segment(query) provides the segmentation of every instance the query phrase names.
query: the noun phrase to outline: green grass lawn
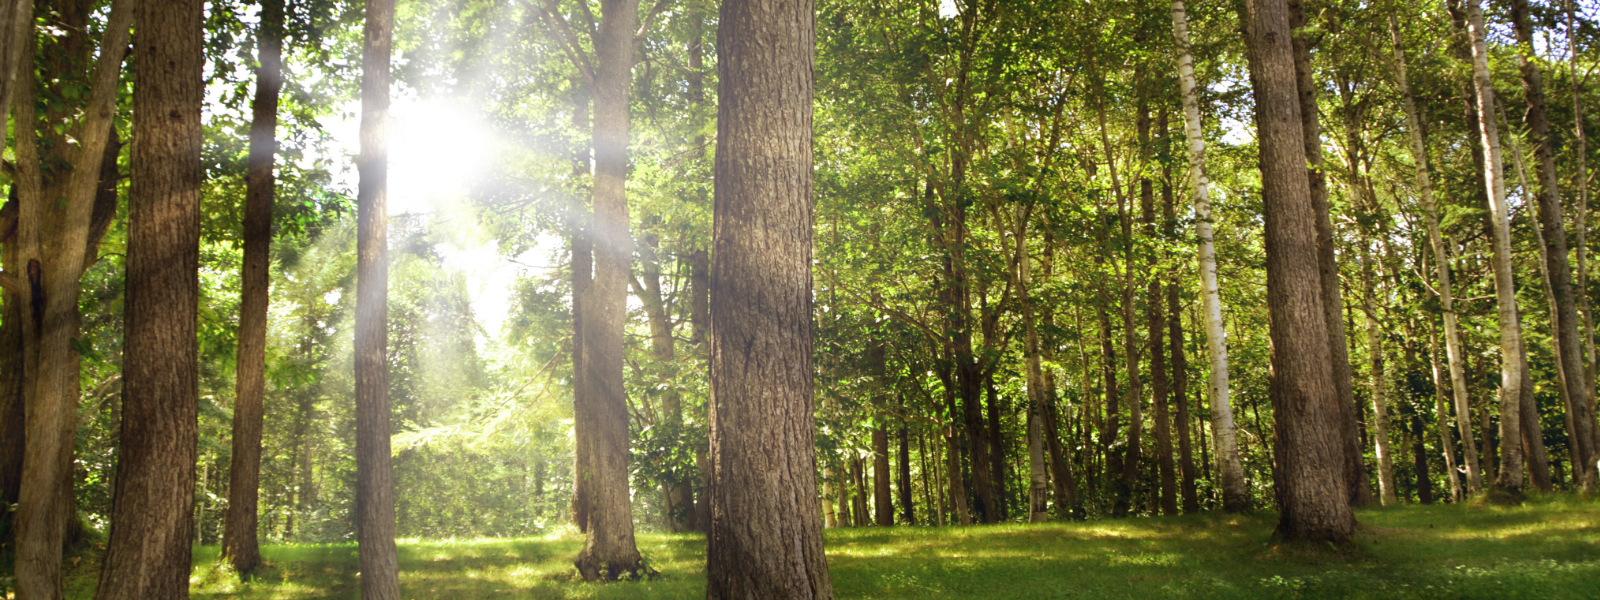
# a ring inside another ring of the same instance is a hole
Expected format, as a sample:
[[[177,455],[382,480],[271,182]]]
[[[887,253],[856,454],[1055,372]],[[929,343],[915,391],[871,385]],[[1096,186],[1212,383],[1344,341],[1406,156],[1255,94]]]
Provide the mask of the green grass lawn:
[[[1217,514],[1040,525],[1007,525],[961,528],[869,528],[828,531],[827,546],[834,587],[840,598],[1352,598],[1600,598],[1600,504],[1563,496],[1535,498],[1523,507],[1441,506],[1363,510],[1357,514],[1362,526],[1357,549],[1340,552],[1293,551],[1271,544],[1272,514],[1237,517]],[[582,543],[578,537],[401,542],[402,592],[410,598],[703,598],[704,540],[698,535],[640,535],[640,549],[662,576],[648,581],[595,585],[576,582],[570,560]],[[356,596],[356,548],[352,545],[270,546],[262,550],[271,567],[263,579],[245,585],[218,567],[216,547],[197,550],[192,590],[196,598],[352,598]],[[92,586],[93,569],[75,569],[71,589],[85,597]]]

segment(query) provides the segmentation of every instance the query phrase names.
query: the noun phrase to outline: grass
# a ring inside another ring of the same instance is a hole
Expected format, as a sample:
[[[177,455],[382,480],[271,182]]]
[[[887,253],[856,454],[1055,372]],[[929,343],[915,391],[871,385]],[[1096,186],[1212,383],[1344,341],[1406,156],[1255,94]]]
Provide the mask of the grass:
[[[1275,546],[1270,540],[1273,515],[1234,516],[1215,514],[1041,525],[1006,525],[960,528],[866,528],[827,531],[829,565],[838,598],[1388,598],[1600,598],[1600,504],[1567,496],[1535,496],[1519,507],[1457,505],[1359,510],[1362,527],[1355,548],[1324,552]],[[543,538],[400,542],[403,594],[411,598],[704,598],[704,540],[698,535],[639,535],[640,550],[663,575],[655,580],[597,585],[576,582],[570,560],[582,543],[573,534]],[[267,546],[262,552],[271,566],[256,582],[244,583],[217,565],[216,547],[196,549],[192,591],[195,598],[356,598],[356,549],[353,545]],[[71,574],[69,597],[86,597],[93,584],[93,569],[77,569]]]

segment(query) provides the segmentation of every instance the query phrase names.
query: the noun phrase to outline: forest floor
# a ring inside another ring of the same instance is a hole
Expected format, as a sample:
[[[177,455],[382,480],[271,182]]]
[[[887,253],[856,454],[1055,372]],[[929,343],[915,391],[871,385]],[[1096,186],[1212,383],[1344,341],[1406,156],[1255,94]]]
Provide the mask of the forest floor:
[[[1600,598],[1600,503],[1560,495],[1531,498],[1527,505],[1511,508],[1462,505],[1406,506],[1357,511],[1361,527],[1356,548],[1341,551],[1291,550],[1271,543],[1273,514],[1234,516],[1215,514],[1035,525],[1012,524],[961,528],[896,527],[829,530],[825,538],[833,584],[839,598],[1326,598]],[[401,586],[407,598],[704,598],[704,537],[695,535],[640,534],[640,551],[661,575],[653,580],[596,585],[577,582],[570,561],[583,540],[572,534],[538,538],[400,542]],[[217,548],[204,546],[196,551],[192,590],[195,598],[356,598],[357,549],[352,545],[265,546],[263,553],[270,566],[262,578],[246,585],[217,565]],[[69,597],[89,598],[98,557],[83,556],[69,575]]]

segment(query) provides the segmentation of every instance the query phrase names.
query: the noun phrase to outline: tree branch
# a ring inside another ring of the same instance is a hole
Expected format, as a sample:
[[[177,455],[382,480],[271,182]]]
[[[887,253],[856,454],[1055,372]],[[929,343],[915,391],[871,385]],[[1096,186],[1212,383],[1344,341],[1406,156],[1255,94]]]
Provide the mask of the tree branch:
[[[651,9],[641,20],[640,25],[634,36],[637,39],[643,37],[653,19],[663,12],[670,0],[658,0]]]
[[[544,20],[552,35],[557,37],[571,61],[585,79],[588,84],[593,85],[595,80],[595,75],[588,57],[583,51],[571,27],[558,11],[555,0],[548,0],[547,7],[539,6],[528,0],[523,0],[524,5],[538,14]]]

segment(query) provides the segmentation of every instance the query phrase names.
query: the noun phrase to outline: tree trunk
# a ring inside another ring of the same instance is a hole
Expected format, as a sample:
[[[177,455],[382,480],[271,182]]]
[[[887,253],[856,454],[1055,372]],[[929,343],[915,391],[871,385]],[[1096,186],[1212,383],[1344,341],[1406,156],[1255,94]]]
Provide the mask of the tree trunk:
[[[129,201],[122,428],[110,532],[96,598],[187,598],[191,565],[198,409],[196,324],[198,303],[203,81],[203,14],[200,0],[175,0],[171,2],[137,4],[133,18],[139,32],[134,63],[133,175]]]
[[[1164,289],[1160,277],[1154,276],[1147,282],[1146,297],[1146,313],[1152,397],[1156,460],[1159,479],[1159,498],[1162,514],[1169,515],[1178,514],[1176,473],[1173,455],[1169,401],[1169,386],[1164,343],[1167,334],[1166,313],[1163,303]],[[1159,240],[1151,181],[1147,178],[1141,184],[1141,209],[1145,238],[1154,241]],[[1151,147],[1149,119],[1147,113],[1141,123],[1141,136],[1147,149]],[[1164,188],[1164,196],[1170,197],[1170,189]]]
[[[236,371],[236,394],[233,419],[228,496],[222,552],[241,576],[248,577],[261,562],[257,531],[267,325],[271,231],[275,185],[274,172],[278,102],[281,85],[281,63],[284,10],[283,0],[263,0],[261,20],[257,35],[259,65],[252,120],[243,235],[244,248]]]
[[[1172,17],[1178,56],[1178,72],[1183,99],[1190,181],[1192,187],[1198,243],[1198,258],[1201,282],[1201,294],[1209,360],[1208,398],[1224,507],[1229,512],[1239,512],[1249,508],[1249,493],[1244,481],[1229,393],[1227,349],[1218,284],[1208,177],[1206,172],[1205,147],[1192,61],[1184,0],[1172,0]]]
[[[570,217],[572,334],[573,412],[574,463],[573,468],[573,494],[571,500],[572,519],[580,533],[587,533],[592,502],[593,467],[589,444],[581,442],[593,436],[590,430],[593,421],[590,374],[584,362],[584,337],[585,307],[593,277],[593,251],[590,235],[592,219],[592,204],[584,202],[579,193]],[[589,99],[583,83],[575,83],[573,97],[573,126],[580,129],[592,127],[589,116]],[[573,158],[573,179],[582,181],[591,178],[590,164],[592,159],[591,144],[580,145]]]
[[[1316,99],[1317,86],[1311,62],[1311,50],[1315,44],[1308,32],[1293,36],[1293,55],[1302,130],[1302,144],[1308,166],[1308,183],[1312,205],[1316,215],[1315,221],[1323,303],[1335,385],[1340,401],[1341,426],[1340,431],[1346,471],[1345,480],[1351,505],[1358,507],[1371,503],[1371,492],[1364,461],[1358,421],[1362,410],[1354,397],[1345,321],[1341,317],[1343,306],[1339,272],[1335,251],[1337,241],[1332,223],[1323,164],[1321,132]],[[1287,0],[1291,32],[1303,32],[1308,24],[1305,14],[1304,0]]]
[[[1425,429],[1420,413],[1413,413],[1410,422],[1410,430],[1413,446],[1414,471],[1419,502],[1426,505],[1434,504],[1434,498],[1432,488],[1432,482],[1426,448],[1424,443]]]
[[[1288,540],[1345,542],[1352,536],[1355,521],[1350,509],[1341,416],[1342,407],[1331,355],[1318,248],[1318,215],[1313,204],[1304,157],[1295,60],[1289,28],[1289,11],[1283,0],[1249,0],[1249,59],[1255,91],[1266,228],[1267,284],[1271,332],[1273,373],[1270,383],[1278,439],[1284,451],[1277,453],[1282,505],[1277,533]]]
[[[901,507],[901,521],[907,525],[916,525],[911,467],[911,458],[909,446],[909,433],[904,419],[901,418],[897,434],[898,442],[898,497]],[[904,398],[901,397],[900,408],[903,414],[905,409]]]
[[[873,518],[876,525],[885,527],[894,525],[893,512],[893,501],[891,495],[891,477],[889,463],[888,433],[885,427],[879,426],[872,431],[873,453]]]
[[[1520,327],[1515,300],[1508,215],[1505,196],[1499,134],[1495,116],[1495,99],[1488,68],[1483,15],[1478,0],[1464,0],[1471,38],[1475,96],[1479,110],[1478,133],[1483,141],[1486,188],[1488,195],[1493,238],[1493,265],[1500,331],[1501,368],[1501,439],[1519,440],[1521,435],[1518,405],[1520,401],[1521,363],[1518,353],[1521,343]],[[1523,485],[1522,458],[1518,444],[1512,443],[1501,449],[1499,471],[1495,486],[1506,493],[1519,494]]]
[[[712,520],[708,535],[708,598],[833,598],[817,509],[812,391],[812,101],[815,34],[812,2],[776,3],[769,0],[728,0],[722,4],[717,48],[720,79],[715,198],[710,419]]]
[[[79,281],[106,228],[95,222],[102,212],[99,197],[120,72],[132,8],[124,1],[113,5],[101,46],[117,49],[100,53],[92,74],[84,77],[83,65],[90,63],[91,40],[85,34],[90,6],[79,3],[47,4],[37,13],[63,34],[44,37],[39,45],[46,55],[45,95],[58,98],[65,87],[89,86],[88,102],[51,102],[36,119],[34,60],[33,11],[28,12],[15,35],[18,71],[14,73],[15,171],[11,176],[16,211],[6,277],[21,284],[12,297],[19,310],[21,368],[15,373],[22,397],[14,415],[20,422],[21,436],[11,438],[21,452],[20,472],[14,461],[7,469],[19,473],[15,517],[16,558],[14,570],[19,598],[59,598],[62,592],[61,553],[65,533],[72,522],[72,454],[79,388],[78,356],[72,346],[79,329]],[[76,120],[76,127],[58,128]]]
[[[1409,84],[1402,38],[1395,17],[1390,15],[1390,28],[1394,49],[1397,84],[1401,89],[1420,203],[1432,253],[1435,260],[1435,286],[1438,290],[1445,331],[1447,357],[1451,387],[1460,414],[1466,414],[1464,407],[1469,399],[1463,363],[1463,350],[1459,330],[1458,315],[1454,307],[1449,258],[1440,228],[1438,211],[1433,195],[1434,189],[1430,174],[1422,118]],[[1481,482],[1476,451],[1470,444],[1466,444],[1469,493],[1476,493],[1480,488]],[[1441,433],[1448,465],[1447,472],[1453,494],[1460,500],[1449,430]],[[1439,402],[1438,411],[1441,427],[1445,427],[1448,411],[1443,404],[1443,391],[1435,371],[1435,387]],[[1458,421],[1464,439],[1469,439],[1470,426],[1464,418]]]
[[[1585,385],[1591,393],[1587,410],[1592,416],[1597,412],[1594,394],[1597,365],[1591,303],[1588,291],[1588,259],[1587,232],[1589,222],[1588,209],[1588,190],[1589,170],[1587,164],[1587,137],[1584,125],[1583,84],[1578,75],[1578,57],[1574,34],[1577,27],[1573,0],[1566,1],[1568,44],[1569,76],[1573,82],[1572,90],[1574,123],[1573,133],[1576,158],[1577,215],[1574,230],[1576,253],[1576,293],[1579,299],[1579,310],[1582,316],[1582,338],[1584,342],[1588,380]],[[1600,424],[1596,424],[1589,445],[1594,452],[1600,452]]]
[[[593,475],[590,486],[589,527],[584,545],[573,563],[586,581],[610,580],[638,573],[642,563],[634,539],[628,477],[629,436],[626,394],[623,383],[623,362],[627,283],[633,250],[625,191],[629,127],[628,104],[638,0],[604,0],[595,46],[598,65],[595,71],[593,140],[595,175],[592,197],[594,212],[591,234],[594,253],[594,275],[583,305],[583,361],[590,392],[588,439],[576,443],[588,445]]]
[[[1581,417],[1576,447],[1581,448],[1584,467],[1578,480],[1584,493],[1593,493],[1596,487],[1594,415],[1589,414],[1590,390],[1584,362],[1585,350],[1580,337],[1580,325],[1574,293],[1554,155],[1541,72],[1533,47],[1533,31],[1526,0],[1510,0],[1510,11],[1517,39],[1517,54],[1527,108],[1524,118],[1535,153],[1535,174],[1540,188],[1532,196],[1537,200],[1539,228],[1541,232],[1546,275],[1552,304],[1552,333],[1555,339],[1555,357],[1562,367],[1557,378],[1567,393],[1568,410]],[[1518,439],[1508,433],[1502,439]],[[1521,403],[1520,395],[1511,401]],[[1513,421],[1520,427],[1520,416]]]
[[[1519,349],[1519,358],[1522,363],[1522,384],[1518,403],[1521,422],[1530,425],[1522,428],[1521,447],[1526,463],[1527,475],[1541,491],[1549,491],[1550,487],[1547,452],[1544,446],[1533,391],[1533,385],[1527,358],[1526,343],[1524,338]],[[1547,243],[1546,232],[1541,227],[1535,215],[1528,213],[1540,257],[1538,264],[1552,325],[1558,322],[1559,309],[1553,287],[1548,254],[1552,250]],[[1511,153],[1519,189],[1528,197],[1535,193],[1528,183],[1522,150],[1515,134],[1509,136],[1512,146]],[[1567,365],[1561,359],[1561,350],[1558,342],[1554,352],[1557,358],[1555,364],[1558,382],[1566,382]],[[1559,385],[1559,394],[1566,406],[1575,406],[1571,399],[1571,389],[1564,385]],[[1509,122],[1502,113],[1502,118],[1509,127]]]
[[[1386,379],[1382,345],[1382,327],[1379,322],[1371,252],[1371,241],[1366,241],[1367,249],[1360,252],[1364,290],[1362,307],[1366,323],[1366,333],[1369,356],[1369,372],[1374,418],[1374,445],[1379,464],[1380,501],[1385,507],[1398,503],[1393,461],[1390,445],[1390,423],[1388,413],[1388,383]]]
[[[362,598],[399,599],[397,551],[394,540],[395,515],[390,440],[392,430],[388,388],[387,333],[388,269],[387,246],[387,134],[394,18],[394,0],[375,0],[367,3],[364,33],[362,92],[361,151],[357,164],[359,176],[358,203],[357,300],[354,361],[356,392],[357,460],[356,511]]]

